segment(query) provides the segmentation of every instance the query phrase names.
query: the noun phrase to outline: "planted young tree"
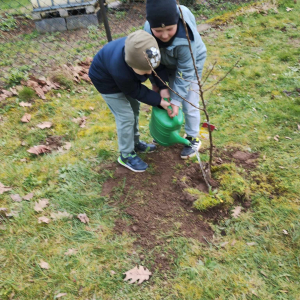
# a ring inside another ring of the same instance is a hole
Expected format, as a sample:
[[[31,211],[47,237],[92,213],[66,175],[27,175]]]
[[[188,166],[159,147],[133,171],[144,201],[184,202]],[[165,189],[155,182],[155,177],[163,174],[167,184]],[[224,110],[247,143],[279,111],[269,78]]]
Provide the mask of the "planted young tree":
[[[238,63],[240,59],[235,63],[225,75],[216,82],[204,90],[204,85],[209,77],[212,73],[216,64],[216,61],[211,68],[209,69],[205,75],[203,80],[201,81],[197,67],[193,51],[192,52],[191,41],[189,37],[187,24],[186,23],[180,6],[179,1],[177,1],[179,9],[184,26],[189,46],[190,53],[192,58],[198,85],[199,87],[199,92],[192,90],[200,96],[202,107],[198,107],[193,104],[173,90],[168,83],[164,82],[159,76],[153,68],[146,54],[145,53],[145,57],[155,76],[163,83],[175,94],[188,103],[199,110],[199,114],[202,110],[205,115],[209,133],[209,161],[205,168],[202,164],[201,160],[199,161],[202,173],[205,181],[209,189],[211,189],[209,182],[211,178],[211,168],[213,161],[213,150],[214,148],[212,132],[212,127],[210,121],[210,116],[207,109],[207,104],[209,104],[205,100],[204,94],[208,91],[215,89],[218,84],[223,81]],[[178,78],[191,82],[193,82],[184,78],[184,74],[179,74]]]

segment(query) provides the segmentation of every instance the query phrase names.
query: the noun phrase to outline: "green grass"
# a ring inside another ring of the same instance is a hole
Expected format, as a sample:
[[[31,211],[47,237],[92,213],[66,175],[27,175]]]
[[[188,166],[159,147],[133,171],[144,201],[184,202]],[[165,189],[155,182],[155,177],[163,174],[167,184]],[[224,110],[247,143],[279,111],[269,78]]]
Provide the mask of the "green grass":
[[[113,231],[114,220],[123,213],[120,208],[110,205],[107,197],[101,197],[102,184],[113,175],[110,171],[98,171],[104,163],[116,160],[118,153],[114,119],[103,100],[93,87],[85,86],[86,92],[82,94],[61,91],[61,99],[49,93],[46,101],[36,100],[31,108],[22,108],[18,104],[21,100],[13,98],[1,102],[0,111],[0,181],[14,190],[0,196],[0,207],[19,212],[19,217],[4,221],[0,226],[0,299],[52,299],[59,293],[68,293],[63,299],[144,299],[190,300],[215,299],[299,299],[300,243],[300,191],[300,132],[297,127],[300,122],[300,106],[297,94],[287,97],[282,91],[291,91],[300,87],[299,44],[299,4],[289,1],[280,4],[277,14],[240,16],[229,27],[222,30],[211,30],[210,34],[203,37],[208,49],[207,65],[219,60],[214,74],[221,77],[240,56],[240,64],[214,93],[207,96],[212,122],[219,128],[214,133],[215,145],[221,148],[237,147],[243,150],[260,153],[259,166],[250,173],[252,181],[247,182],[251,190],[252,208],[236,219],[228,218],[217,224],[211,224],[215,232],[213,240],[204,245],[194,240],[174,237],[170,244],[162,246],[161,251],[170,247],[177,255],[171,273],[155,273],[151,280],[139,286],[132,286],[123,282],[123,273],[142,261],[133,252],[143,253],[151,258],[152,253],[147,253],[133,245],[133,239],[126,234],[118,235]],[[57,135],[72,143],[72,149],[62,154],[55,153],[36,158],[25,151],[29,148],[44,141],[48,135]],[[59,220],[46,224],[38,224],[38,217],[59,211],[66,211],[76,216],[71,220]],[[24,195],[34,191],[35,197],[29,202],[13,203],[10,198],[10,193]],[[50,204],[42,213],[34,213],[33,202],[48,197]],[[141,112],[141,131],[146,140],[150,141],[148,126],[148,114]],[[87,115],[88,119],[86,128],[80,128],[71,119]],[[53,122],[53,128],[41,130],[34,125],[48,120]],[[88,225],[82,223],[75,217],[80,213],[86,213],[91,221]],[[19,121],[26,111],[32,115],[31,123],[23,124]],[[38,264],[42,259],[50,264],[50,270],[42,270]],[[64,256],[65,251],[75,247],[79,252],[73,256]],[[280,136],[278,143],[272,138],[276,135]],[[290,7],[294,10],[288,13],[285,7]],[[150,169],[155,173],[155,161]],[[230,242],[221,248],[223,242]],[[24,157],[28,162],[21,162]]]
[[[19,9],[19,8],[31,6],[31,4],[30,0],[19,0],[15,1],[7,0],[2,0],[0,3],[0,9],[3,10],[12,10]]]

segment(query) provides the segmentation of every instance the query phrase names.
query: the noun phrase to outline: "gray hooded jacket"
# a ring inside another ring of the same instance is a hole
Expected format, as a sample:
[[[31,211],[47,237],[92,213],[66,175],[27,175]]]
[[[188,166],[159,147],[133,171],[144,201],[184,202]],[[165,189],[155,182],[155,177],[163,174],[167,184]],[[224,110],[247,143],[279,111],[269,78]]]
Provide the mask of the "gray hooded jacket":
[[[185,38],[180,38],[176,37],[171,45],[166,48],[160,48],[162,58],[161,59],[161,64],[165,65],[169,69],[176,70],[176,76],[180,73],[185,80],[197,81],[192,58],[190,53],[188,40]],[[206,56],[206,48],[197,29],[196,21],[194,16],[188,8],[182,5],[181,6],[183,16],[186,22],[192,31],[194,39],[191,43],[193,53],[195,58],[199,76],[201,76]],[[188,92],[191,83],[176,77],[174,84],[172,88],[180,95],[186,99]],[[170,92],[172,100],[171,103],[179,107],[183,100],[171,91]],[[149,33],[152,34],[149,22],[147,21],[144,26],[144,30]]]

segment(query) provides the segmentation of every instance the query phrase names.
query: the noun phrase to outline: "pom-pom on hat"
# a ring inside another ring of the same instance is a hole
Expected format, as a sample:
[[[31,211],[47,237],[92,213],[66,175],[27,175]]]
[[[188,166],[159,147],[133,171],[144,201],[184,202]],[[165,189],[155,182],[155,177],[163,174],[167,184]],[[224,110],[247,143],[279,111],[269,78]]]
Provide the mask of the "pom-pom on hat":
[[[146,17],[149,23],[151,28],[158,28],[162,27],[163,28],[167,26],[174,25],[178,23],[180,17],[179,10],[177,6],[176,0],[147,0],[146,7],[147,16]]]
[[[125,60],[128,65],[133,68],[141,70],[146,71],[152,70],[151,69],[145,57],[145,52],[151,64],[154,69],[160,65],[161,56],[157,42],[153,36],[143,30],[139,30],[130,34],[127,38],[125,42]]]

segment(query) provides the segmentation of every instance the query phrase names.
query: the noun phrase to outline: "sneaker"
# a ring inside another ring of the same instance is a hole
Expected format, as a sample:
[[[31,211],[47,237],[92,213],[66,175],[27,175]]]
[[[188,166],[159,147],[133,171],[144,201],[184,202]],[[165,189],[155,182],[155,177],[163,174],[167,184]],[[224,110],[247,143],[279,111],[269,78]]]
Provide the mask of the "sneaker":
[[[133,151],[132,153],[131,153],[127,156],[126,157],[121,154],[118,159],[118,162],[123,166],[129,169],[134,172],[143,172],[148,168],[148,164],[146,163]]]
[[[156,146],[153,144],[147,144],[146,142],[140,141],[139,142],[139,143],[135,145],[135,151],[138,152],[146,153],[150,153],[156,150]]]
[[[187,159],[196,155],[196,151],[195,148],[199,151],[201,146],[201,142],[199,138],[195,138],[187,136],[186,139],[190,141],[191,142],[193,146],[184,146],[184,148],[181,153],[181,158],[183,159]]]

